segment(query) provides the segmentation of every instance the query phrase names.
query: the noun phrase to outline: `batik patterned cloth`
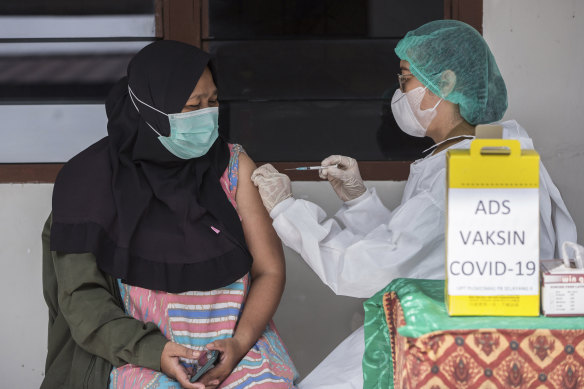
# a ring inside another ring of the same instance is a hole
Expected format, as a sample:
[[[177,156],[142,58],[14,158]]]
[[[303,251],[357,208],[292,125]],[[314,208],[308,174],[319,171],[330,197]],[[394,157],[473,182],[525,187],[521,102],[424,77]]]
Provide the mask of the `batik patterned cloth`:
[[[197,291],[174,294],[126,285],[118,281],[126,313],[141,321],[156,323],[166,337],[175,342],[196,350],[203,350],[205,345],[213,341],[232,337],[249,289],[250,278],[249,274],[232,284],[216,290],[203,292]],[[274,325],[271,321],[261,337],[235,368],[225,381],[221,383],[220,388],[293,388],[298,374]],[[180,389],[180,384],[161,373],[150,369],[128,364],[112,370],[110,378],[110,388],[167,388]],[[221,184],[231,203],[236,207],[235,198],[237,186],[238,158],[242,148],[238,145],[230,145],[231,159],[228,168],[221,179]],[[188,369],[194,361],[184,359],[183,363]]]
[[[396,294],[392,292],[385,295],[384,310],[393,347],[394,387],[399,388],[539,388],[556,388],[575,389],[584,387],[584,330],[571,330],[543,329],[539,330],[499,329],[439,331],[416,338],[409,338],[398,335],[397,328],[405,324],[404,315]]]
[[[413,285],[438,285],[444,281],[418,280],[406,280],[400,284],[394,284],[396,290],[385,290],[379,297],[377,309],[383,318],[376,323],[371,314],[365,330],[366,348],[364,359],[365,388],[427,388],[431,389],[454,388],[567,388],[574,389],[584,387],[584,318],[483,317],[484,328],[477,329],[465,328],[465,322],[482,318],[448,317],[444,310],[428,309],[429,305],[424,306],[422,294],[398,292],[409,288],[408,292],[414,291]],[[492,328],[500,326],[521,327],[532,327],[528,329],[515,328],[507,329]],[[385,361],[385,366],[373,366],[374,361]],[[427,332],[418,330],[433,327],[441,329]],[[431,316],[435,317],[434,323],[428,326],[425,322],[430,321]],[[435,288],[434,292],[443,292],[443,288]],[[436,302],[443,295],[430,299]],[[443,329],[449,325],[460,328]],[[370,313],[373,305],[369,304]],[[419,323],[413,323],[422,318]]]

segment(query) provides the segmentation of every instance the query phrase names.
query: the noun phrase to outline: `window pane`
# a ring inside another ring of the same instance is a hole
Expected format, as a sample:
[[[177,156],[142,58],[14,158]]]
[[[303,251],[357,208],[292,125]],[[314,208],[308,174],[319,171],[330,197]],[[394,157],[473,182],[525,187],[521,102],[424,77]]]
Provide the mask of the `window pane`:
[[[155,15],[124,15],[96,16],[92,15],[78,16],[44,16],[0,16],[0,37],[6,40],[17,39],[21,42],[33,41],[68,39],[121,39],[126,40],[151,38],[155,37]]]
[[[154,11],[154,0],[49,0],[8,0],[0,2],[0,15],[101,15],[124,14],[152,14]]]
[[[430,0],[407,1],[401,0],[288,0],[284,1],[266,0],[211,0],[209,4],[209,39],[227,40],[234,39],[309,37],[331,38],[346,37],[381,37],[394,38],[401,37],[408,31],[431,20],[443,18],[444,7],[442,1]]]
[[[211,42],[210,51],[215,55],[221,96],[221,100],[286,99],[379,99],[388,87],[392,87],[396,82],[396,75],[399,71],[399,60],[393,51],[398,40],[381,40],[331,40],[277,41]]]
[[[409,31],[414,29],[430,21],[444,18],[444,6],[443,1],[431,0],[410,0],[406,1],[402,0],[369,0],[368,27],[368,37],[402,37]]]
[[[126,74],[126,68],[133,54],[104,54],[100,55],[59,55],[15,56],[0,57],[0,102],[37,102],[41,101],[102,102],[115,82]]]
[[[383,105],[390,103],[384,99],[375,101],[322,101],[300,102],[242,102],[222,103],[220,117],[220,132],[231,141],[241,143],[255,161],[319,161],[331,154],[342,154],[351,156],[363,161],[384,160],[398,160],[421,157],[421,151],[433,143],[427,138],[416,138],[405,135],[397,127],[390,111],[383,109]]]
[[[264,0],[214,0],[209,2],[210,35],[215,39],[246,39],[260,37],[302,36],[365,36],[367,32],[367,0],[288,0],[284,1]]]
[[[410,137],[399,130],[392,116],[389,102],[397,86],[396,75],[399,71],[399,60],[393,51],[397,42],[410,30],[432,20],[444,18],[444,1],[426,0],[214,0],[209,2],[208,36],[202,36],[206,46],[214,56],[221,103],[220,129],[232,140],[243,144],[257,161],[318,161],[332,153],[348,154],[360,160],[409,160],[421,157],[421,151],[433,144],[430,139]]]

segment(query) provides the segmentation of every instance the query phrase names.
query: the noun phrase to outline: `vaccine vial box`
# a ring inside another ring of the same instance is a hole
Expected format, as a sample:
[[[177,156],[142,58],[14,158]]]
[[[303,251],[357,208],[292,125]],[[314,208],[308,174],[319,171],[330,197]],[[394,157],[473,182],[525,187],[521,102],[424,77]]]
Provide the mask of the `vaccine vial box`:
[[[540,277],[539,254],[539,155],[533,150],[521,150],[519,140],[499,139],[474,139],[469,149],[454,149],[447,152],[446,282],[445,297],[449,316],[539,316],[540,310],[539,281]]]
[[[584,269],[578,268],[572,262],[570,267],[564,266],[564,262],[559,259],[541,261],[541,280],[542,310],[545,316],[584,316]]]

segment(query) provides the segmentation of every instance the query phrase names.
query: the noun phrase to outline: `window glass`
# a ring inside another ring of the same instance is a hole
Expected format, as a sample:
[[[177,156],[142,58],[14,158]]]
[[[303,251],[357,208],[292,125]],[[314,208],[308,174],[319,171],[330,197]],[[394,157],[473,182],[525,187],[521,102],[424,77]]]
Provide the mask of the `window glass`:
[[[154,0],[48,0],[19,0],[17,1],[8,0],[0,2],[0,15],[105,15],[128,14],[150,14],[154,13]]]
[[[125,74],[127,65],[132,55],[128,54],[103,54],[101,55],[74,55],[22,56],[0,57],[0,97],[3,101],[18,102],[54,102],[58,101],[69,102],[98,102],[103,100],[115,82]]]
[[[269,41],[210,41],[210,52],[214,55],[215,59],[222,100],[235,100],[266,99],[271,100],[294,99],[300,100],[313,99],[379,99],[387,88],[393,87],[397,80],[395,75],[399,70],[399,60],[394,51],[397,40],[386,39],[364,40],[305,40]]]
[[[125,75],[127,65],[132,56],[155,38],[154,0],[95,1],[77,0],[23,0],[19,1],[5,1],[0,4],[0,89],[0,102],[12,104],[25,103],[46,103],[65,102],[70,103],[103,102],[114,83]]]
[[[405,1],[401,0],[288,0],[284,1],[266,0],[209,0],[209,39],[242,39],[306,37],[380,37],[393,38],[402,36],[405,32],[431,20],[444,18],[444,6],[442,1],[428,0]]]
[[[430,138],[416,138],[406,135],[397,128],[391,112],[383,111],[383,106],[389,102],[382,100],[358,101],[341,101],[319,100],[320,101],[268,102],[239,102],[221,103],[220,112],[220,132],[229,140],[243,145],[252,158],[258,161],[319,161],[331,154],[341,154],[355,156],[361,161],[401,160],[420,157],[420,152],[432,144]]]
[[[221,100],[220,129],[229,139],[243,144],[256,161],[318,161],[333,153],[346,154],[363,161],[398,160],[412,160],[422,156],[421,151],[433,144],[429,138],[413,138],[400,131],[393,118],[389,102],[397,86],[396,75],[399,71],[399,60],[394,52],[395,45],[408,31],[434,19],[442,19],[444,15],[444,2],[432,0],[401,1],[389,0],[240,0],[209,0],[208,36],[203,30],[204,46],[214,55]]]

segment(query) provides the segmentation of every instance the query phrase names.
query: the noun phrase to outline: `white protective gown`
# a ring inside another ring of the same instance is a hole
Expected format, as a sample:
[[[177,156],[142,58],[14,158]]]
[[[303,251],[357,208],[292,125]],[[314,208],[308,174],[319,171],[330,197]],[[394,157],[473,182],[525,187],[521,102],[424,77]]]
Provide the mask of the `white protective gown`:
[[[332,219],[327,219],[324,211],[316,204],[300,199],[288,198],[276,206],[270,213],[274,227],[284,244],[298,252],[324,283],[330,287],[336,294],[364,298],[370,297],[394,279],[399,277],[434,279],[444,279],[444,256],[446,169],[445,150],[412,163],[400,206],[391,211],[382,204],[373,187],[359,198],[346,202]],[[363,328],[361,327],[344,341],[300,383],[299,389],[326,388],[334,389],[363,388],[361,359],[364,349]],[[557,189],[544,166],[540,163],[540,258],[559,258],[561,242],[576,241],[576,227]],[[533,149],[533,143],[523,128],[515,121],[502,122],[504,139],[520,139],[522,149]],[[455,144],[449,148],[469,148],[471,139]]]

